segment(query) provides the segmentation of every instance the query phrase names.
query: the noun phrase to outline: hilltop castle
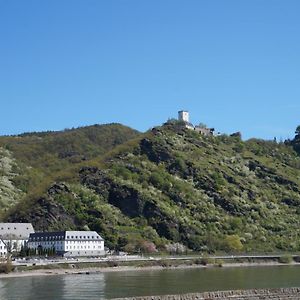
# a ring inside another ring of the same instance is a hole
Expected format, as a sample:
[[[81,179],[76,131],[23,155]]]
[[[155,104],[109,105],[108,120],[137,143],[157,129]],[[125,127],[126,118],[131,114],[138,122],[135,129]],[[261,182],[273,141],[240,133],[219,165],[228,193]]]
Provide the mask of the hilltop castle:
[[[185,128],[192,130],[194,130],[199,133],[206,136],[213,136],[214,134],[215,129],[213,128],[208,128],[204,125],[198,125],[194,126],[189,120],[189,112],[185,110],[180,110],[182,111],[178,111],[178,120],[185,123]]]

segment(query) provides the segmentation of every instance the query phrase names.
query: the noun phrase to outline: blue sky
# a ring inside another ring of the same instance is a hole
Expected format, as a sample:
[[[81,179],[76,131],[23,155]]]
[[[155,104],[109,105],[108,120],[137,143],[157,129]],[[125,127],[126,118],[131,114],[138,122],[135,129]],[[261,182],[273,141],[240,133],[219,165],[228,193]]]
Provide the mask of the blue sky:
[[[300,124],[300,1],[285,0],[235,0],[180,1],[174,0],[80,0],[53,0],[49,1],[31,0],[0,0],[0,134],[13,134],[29,131],[56,130],[93,124],[118,122],[142,131],[159,124],[171,117],[176,117],[178,109],[189,109],[192,123],[202,122],[226,134],[240,130],[245,138],[256,137],[268,139],[293,137],[296,126]]]

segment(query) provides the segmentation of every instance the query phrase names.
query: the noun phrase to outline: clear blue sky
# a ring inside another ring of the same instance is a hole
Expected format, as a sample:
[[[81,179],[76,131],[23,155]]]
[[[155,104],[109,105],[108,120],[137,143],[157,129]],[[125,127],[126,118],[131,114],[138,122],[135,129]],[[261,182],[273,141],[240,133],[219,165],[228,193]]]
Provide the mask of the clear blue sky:
[[[180,0],[47,0],[0,0],[0,134],[13,134],[28,131],[57,130],[85,125],[118,122],[142,131],[161,123],[170,117],[176,117],[179,109],[189,109],[192,123],[202,122],[222,132],[229,133],[240,130],[245,138],[256,137],[271,139],[275,136],[284,138],[293,137],[296,126],[300,124],[300,0],[235,0],[205,0]]]

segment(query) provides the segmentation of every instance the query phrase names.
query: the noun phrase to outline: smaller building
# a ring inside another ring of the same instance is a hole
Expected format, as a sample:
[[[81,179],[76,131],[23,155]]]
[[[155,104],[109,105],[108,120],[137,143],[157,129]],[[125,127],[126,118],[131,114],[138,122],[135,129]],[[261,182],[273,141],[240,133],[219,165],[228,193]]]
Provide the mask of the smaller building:
[[[3,240],[1,238],[0,241],[0,257],[6,257],[7,255],[7,247]]]
[[[31,223],[0,223],[0,237],[6,245],[9,252],[19,252],[21,249],[27,242],[31,233],[35,233],[33,227]]]
[[[210,128],[199,126],[195,126],[194,130],[199,133],[205,136],[213,136],[214,134],[215,129],[214,128]]]
[[[30,234],[29,240],[27,246],[31,249],[35,249],[37,253],[41,253],[45,250],[49,249],[53,249],[57,255],[61,255],[65,257],[82,256],[97,256],[105,254],[104,247],[104,241],[98,233],[94,231],[62,231],[58,232],[39,232]]]

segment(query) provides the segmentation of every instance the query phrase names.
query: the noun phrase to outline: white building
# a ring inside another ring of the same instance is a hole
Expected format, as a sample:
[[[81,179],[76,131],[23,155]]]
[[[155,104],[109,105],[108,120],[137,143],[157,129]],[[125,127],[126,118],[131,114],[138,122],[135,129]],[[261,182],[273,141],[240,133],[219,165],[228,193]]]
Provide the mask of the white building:
[[[209,136],[213,136],[214,134],[214,128],[208,128],[205,126],[194,126],[189,120],[189,112],[184,110],[180,110],[182,111],[178,111],[178,120],[185,123],[184,126],[186,128],[192,130],[194,130],[202,135]]]
[[[35,233],[33,227],[31,223],[0,223],[0,237],[7,246],[7,249],[9,252],[20,251],[22,246],[24,246],[28,240],[31,233]]]
[[[30,234],[29,240],[27,244],[28,248],[39,250],[40,249],[55,249],[55,253],[59,255],[68,256],[96,256],[105,254],[104,247],[104,241],[98,233],[94,231],[62,231],[60,232],[44,232],[34,233]]]
[[[182,111],[178,111],[178,120],[181,121],[188,123],[189,123],[189,113],[188,111],[180,110]]]
[[[189,121],[189,112],[187,111],[181,110],[183,111],[178,111],[178,120],[185,123],[185,127],[189,129],[193,129],[192,130],[194,129],[193,123],[192,125]]]
[[[7,247],[3,240],[1,238],[0,241],[0,257],[6,257],[7,255]]]

